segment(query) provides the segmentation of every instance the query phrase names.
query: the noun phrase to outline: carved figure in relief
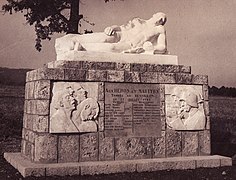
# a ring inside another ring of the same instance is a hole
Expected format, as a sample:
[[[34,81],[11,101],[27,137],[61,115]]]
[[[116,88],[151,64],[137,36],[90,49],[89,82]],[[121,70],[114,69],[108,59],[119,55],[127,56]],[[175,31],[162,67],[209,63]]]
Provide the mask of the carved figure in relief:
[[[57,54],[63,53],[74,50],[79,51],[87,51],[110,52],[138,53],[159,54],[163,54],[167,53],[166,31],[164,25],[167,19],[165,14],[160,12],[155,14],[148,20],[144,20],[139,18],[135,18],[129,21],[127,24],[119,26],[115,25],[105,28],[104,32],[88,34],[80,35],[69,34],[63,37],[56,39],[55,47]]]
[[[53,94],[52,103],[52,107],[56,109],[55,113],[51,114],[50,132],[54,133],[75,132],[97,132],[97,121],[96,119],[98,115],[99,111],[99,107],[97,102],[93,99],[87,97],[87,91],[81,86],[77,87],[74,91],[74,88],[70,86],[65,86],[65,88],[60,90]]]
[[[206,118],[205,117],[204,111],[201,107],[200,109],[200,104],[202,104],[202,100],[201,95],[197,94],[189,89],[187,90],[189,91],[175,91],[172,95],[175,101],[178,100],[179,105],[179,109],[175,117],[171,118],[167,118],[167,123],[172,129],[179,130],[195,130],[204,129],[205,125]]]

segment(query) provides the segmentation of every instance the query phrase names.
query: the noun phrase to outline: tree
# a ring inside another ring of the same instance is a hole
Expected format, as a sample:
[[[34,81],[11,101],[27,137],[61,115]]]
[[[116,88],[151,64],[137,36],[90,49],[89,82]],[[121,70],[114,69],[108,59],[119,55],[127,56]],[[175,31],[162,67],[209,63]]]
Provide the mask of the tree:
[[[26,18],[26,22],[30,25],[34,25],[35,27],[36,38],[35,41],[35,47],[39,52],[42,47],[41,40],[50,40],[52,35],[55,33],[71,33],[78,34],[78,24],[79,26],[82,19],[84,20],[92,25],[95,23],[91,23],[85,19],[84,19],[82,14],[79,14],[79,10],[80,0],[7,0],[7,4],[3,5],[2,9],[5,13],[7,12],[11,14],[14,12],[19,12],[24,13],[24,17]],[[68,17],[64,16],[62,12],[67,10],[70,12]],[[105,3],[110,1],[108,0],[104,0]]]

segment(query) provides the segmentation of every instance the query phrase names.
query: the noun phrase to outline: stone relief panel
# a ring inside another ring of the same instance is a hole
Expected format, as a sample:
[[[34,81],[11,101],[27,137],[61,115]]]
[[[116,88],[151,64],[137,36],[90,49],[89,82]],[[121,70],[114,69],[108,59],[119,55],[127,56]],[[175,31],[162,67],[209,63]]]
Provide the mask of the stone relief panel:
[[[206,121],[206,117],[204,112],[203,103],[204,101],[202,93],[202,86],[198,85],[165,85],[165,93],[166,115],[166,122],[169,128],[173,129],[174,130],[201,130],[205,128]]]
[[[88,82],[84,83],[80,82],[54,82],[52,92],[52,100],[50,106],[50,133],[59,133],[94,132],[98,132],[98,122],[99,106],[97,101],[98,91],[98,83]]]

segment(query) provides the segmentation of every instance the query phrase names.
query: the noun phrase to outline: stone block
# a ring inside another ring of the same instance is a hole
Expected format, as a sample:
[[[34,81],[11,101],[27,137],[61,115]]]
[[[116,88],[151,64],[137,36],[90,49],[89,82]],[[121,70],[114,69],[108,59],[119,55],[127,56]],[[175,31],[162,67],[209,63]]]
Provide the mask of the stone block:
[[[166,130],[166,116],[161,116],[161,130]]]
[[[97,62],[96,62],[82,61],[82,69],[87,70],[96,70],[97,68],[96,64],[97,66]]]
[[[163,65],[157,64],[146,64],[146,71],[149,72],[163,72]]]
[[[159,78],[158,82],[164,84],[171,84],[176,83],[175,80],[175,74],[171,73],[159,73],[158,76],[158,80]]]
[[[138,159],[142,159],[151,158],[152,144],[152,139],[147,137],[147,138],[142,137],[138,138],[116,138],[115,141],[115,150],[116,148],[115,155],[115,160],[119,160]]]
[[[64,79],[67,80],[72,80],[85,81],[86,77],[86,70],[80,70],[73,68],[74,69],[70,68],[72,69],[64,69],[65,77]]]
[[[34,88],[35,82],[34,81],[32,82],[27,82],[25,86],[25,99],[30,100],[30,99],[34,99],[34,92],[35,92]]]
[[[135,72],[125,71],[124,74],[124,81],[127,82],[140,82],[141,80],[139,72]]]
[[[200,151],[200,155],[209,155],[211,152],[210,136],[210,130],[203,130],[205,131],[200,131],[199,134],[199,143]]]
[[[36,103],[36,112],[35,113],[39,115],[48,115],[49,113],[49,100],[37,100]]]
[[[206,75],[193,75],[192,84],[198,84],[202,85],[203,84],[208,85],[208,76]]]
[[[165,102],[165,85],[161,84],[160,87],[160,100],[161,102]]]
[[[116,63],[114,62],[97,62],[96,67],[97,65],[97,70],[115,70],[116,68]]]
[[[59,136],[58,145],[58,163],[73,162],[78,162],[79,160],[79,135],[61,135]]]
[[[161,116],[165,116],[166,115],[165,110],[165,102],[160,102],[160,114]]]
[[[182,156],[197,156],[198,154],[199,149],[198,140],[198,132],[191,132],[187,131],[189,132],[182,132]]]
[[[165,157],[165,131],[162,131],[161,133],[161,137],[154,137],[153,140],[153,157],[156,158]]]
[[[33,70],[26,73],[26,82],[28,82],[36,80],[36,78],[37,70]]]
[[[179,72],[182,73],[186,73],[191,74],[191,66],[187,66],[179,65]]]
[[[156,159],[155,160],[155,161],[152,159],[148,160],[146,160],[142,162],[137,164],[137,172],[150,172],[164,170],[164,165],[163,161]]]
[[[70,68],[82,69],[82,61],[76,61],[60,60],[56,60],[58,61],[49,62],[48,64],[48,68],[67,68],[65,69]]]
[[[220,160],[220,165],[221,167],[226,166],[232,166],[232,158],[228,157],[221,157]]]
[[[60,68],[39,68],[41,69],[37,69],[36,80],[63,80],[64,78],[64,70]]]
[[[206,101],[210,100],[209,99],[209,94],[208,85],[203,85],[203,99]]]
[[[192,75],[191,74],[181,73],[176,73],[175,76],[175,82],[178,84],[191,84],[192,82]]]
[[[23,122],[23,127],[30,130],[33,130],[34,121],[37,115],[28,114],[24,113]]]
[[[27,100],[25,101],[26,105],[26,113],[29,114],[36,114],[36,108],[37,110],[36,104],[37,106],[36,100]]]
[[[104,117],[98,117],[98,130],[99,132],[103,132],[104,130],[104,122],[105,124],[104,120],[105,121]]]
[[[88,69],[87,74],[86,80],[91,81],[106,81],[107,79],[107,71],[101,71],[103,70],[98,71],[94,70],[89,70]]]
[[[57,151],[58,147],[57,142],[57,137],[56,135],[46,134],[39,134],[41,135],[36,135],[35,140],[35,156],[34,160],[35,162],[48,163],[56,163],[57,161]]]
[[[162,68],[161,72],[172,73],[179,73],[179,66],[173,65],[163,65]]]
[[[115,70],[122,71],[130,71],[130,67],[131,67],[130,63],[116,63],[116,67]]]
[[[24,145],[25,150],[24,151],[24,155],[29,159],[33,158],[32,157],[32,148],[33,144],[28,141],[25,141],[25,147]]]
[[[63,167],[59,164],[50,164],[46,169],[46,174],[44,175],[49,176],[65,176],[69,177],[67,176],[79,175],[80,173],[80,165],[76,166],[73,164],[65,164],[67,165]]]
[[[167,157],[181,156],[181,132],[170,130],[166,130],[166,153]]]
[[[35,93],[34,95],[35,97],[33,98],[38,99],[50,99],[50,80],[43,80],[39,81],[36,81],[35,84],[35,90],[34,88]]]
[[[209,107],[209,101],[204,101],[204,111],[206,116],[209,116],[210,114],[210,113],[209,110],[210,112]]]
[[[104,106],[104,101],[98,101],[99,107],[99,117],[104,117],[104,112],[105,114],[104,110],[105,112],[104,108],[105,104]]]
[[[212,168],[216,167],[220,167],[220,158],[217,156],[212,156],[208,158],[203,158],[200,156],[196,161],[196,167],[198,168],[205,167]]]
[[[123,173],[127,172],[131,173],[136,171],[136,164],[131,162],[119,161],[118,162],[114,161],[110,161],[108,162],[98,162],[91,164],[93,163],[82,163],[81,168],[81,175],[88,175],[105,174],[119,173]]]
[[[143,83],[158,83],[158,79],[157,72],[143,72],[145,73],[140,73],[141,81]]]
[[[124,71],[118,71],[112,70],[108,70],[107,73],[107,81],[112,82],[124,82]]]
[[[210,120],[210,116],[206,116],[206,128],[205,126],[206,130],[210,130],[210,126],[211,124]]]
[[[38,132],[49,132],[49,116],[44,116],[36,115],[35,120],[34,118],[33,131]]]
[[[21,147],[21,152],[24,156],[25,155],[26,145],[26,141],[23,137],[23,128],[22,130],[22,134]]]
[[[114,138],[109,137],[105,137],[104,134],[105,133],[99,133],[99,160],[101,161],[114,160]]]
[[[89,133],[87,134],[81,134],[80,139],[80,161],[97,161],[98,159],[98,133]]]
[[[98,101],[104,101],[105,97],[104,92],[104,83],[102,82],[98,84]]]
[[[142,73],[147,71],[147,67],[146,64],[131,63],[130,66],[131,71],[136,71]]]

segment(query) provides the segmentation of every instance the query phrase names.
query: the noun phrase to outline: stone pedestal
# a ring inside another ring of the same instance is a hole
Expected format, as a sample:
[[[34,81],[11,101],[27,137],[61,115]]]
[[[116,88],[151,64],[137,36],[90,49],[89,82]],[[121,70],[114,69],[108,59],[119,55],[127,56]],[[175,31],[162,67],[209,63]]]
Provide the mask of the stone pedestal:
[[[137,63],[126,63],[116,61],[115,57],[109,62],[95,62],[84,57],[82,61],[55,61],[50,63],[43,68],[37,69],[27,73],[25,96],[25,103],[22,136],[22,150],[20,154],[5,154],[5,158],[25,176],[33,175],[38,176],[46,175],[96,174],[105,173],[114,173],[106,168],[110,166],[120,167],[116,172],[153,171],[167,169],[178,169],[178,164],[185,164],[185,159],[189,166],[181,165],[180,169],[184,166],[184,169],[193,169],[199,167],[208,167],[229,166],[233,163],[230,158],[209,156],[211,152],[210,147],[210,124],[208,94],[208,77],[204,75],[192,75],[190,66]],[[95,106],[84,120],[82,111],[77,114],[79,119],[74,119],[76,129],[70,128],[59,129],[59,119],[55,115],[61,108],[65,110],[65,105],[56,106],[60,89],[67,89],[66,93],[77,102],[75,106],[66,117],[73,121],[81,103],[90,99]],[[176,112],[181,108],[173,98],[177,97],[179,101],[183,100],[189,102],[184,97],[178,97],[180,94],[193,99],[190,103],[192,108],[198,109],[200,120],[194,125],[188,125],[187,123],[183,126],[176,125],[175,121],[181,116],[180,120],[184,120],[181,113]],[[77,90],[83,88],[86,92],[86,96],[80,104],[76,94]],[[177,163],[175,167],[167,164]],[[53,117],[55,117],[55,125],[53,125]],[[83,127],[80,122],[84,123]]]

